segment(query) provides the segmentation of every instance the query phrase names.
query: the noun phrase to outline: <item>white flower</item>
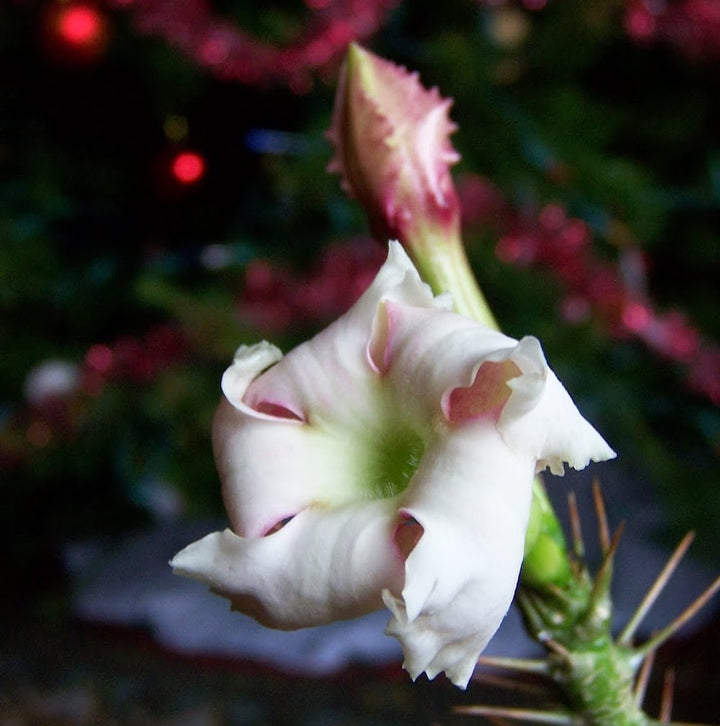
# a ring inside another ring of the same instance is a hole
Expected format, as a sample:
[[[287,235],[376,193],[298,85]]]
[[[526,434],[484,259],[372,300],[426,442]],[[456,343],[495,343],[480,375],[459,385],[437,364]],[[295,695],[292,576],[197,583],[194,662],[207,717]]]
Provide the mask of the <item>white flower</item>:
[[[356,616],[387,605],[392,615],[387,632],[401,640],[406,668],[414,679],[424,671],[431,678],[443,670],[456,685],[465,688],[478,657],[511,605],[521,563],[534,474],[546,467],[562,475],[564,461],[577,469],[615,454],[579,412],[547,364],[536,338],[515,340],[450,311],[448,297],[433,297],[398,243],[391,242],[388,258],[372,284],[350,311],[285,357],[269,343],[240,348],[222,380],[223,397],[212,429],[215,454],[232,529],[214,533],[182,550],[171,563],[177,573],[202,580],[239,610],[274,628],[293,629]]]

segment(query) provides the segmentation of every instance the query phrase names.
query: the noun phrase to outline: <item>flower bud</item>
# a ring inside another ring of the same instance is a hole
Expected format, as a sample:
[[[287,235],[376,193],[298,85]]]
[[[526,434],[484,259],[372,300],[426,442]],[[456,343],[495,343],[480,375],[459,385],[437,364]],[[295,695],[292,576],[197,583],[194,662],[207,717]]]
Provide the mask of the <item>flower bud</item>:
[[[417,73],[412,73],[353,44],[349,48],[339,81],[332,122],[328,135],[335,148],[335,155],[327,169],[342,174],[343,188],[361,204],[368,216],[373,233],[383,242],[395,237],[408,246],[421,229],[428,228],[447,236],[456,237],[459,229],[460,206],[448,168],[460,158],[450,143],[449,136],[456,128],[447,115],[452,100],[442,98],[436,88],[427,91],[419,82]]]

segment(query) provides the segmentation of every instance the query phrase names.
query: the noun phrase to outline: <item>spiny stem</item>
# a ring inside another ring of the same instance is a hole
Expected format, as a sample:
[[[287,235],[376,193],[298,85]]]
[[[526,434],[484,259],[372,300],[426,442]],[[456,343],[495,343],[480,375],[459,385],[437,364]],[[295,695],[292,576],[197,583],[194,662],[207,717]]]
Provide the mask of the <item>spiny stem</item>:
[[[546,624],[552,620],[553,611],[549,604],[538,594],[529,590],[522,588],[518,590],[517,598],[525,618],[529,620],[532,626],[532,631],[538,639],[542,640],[541,633],[545,632]]]
[[[569,605],[575,602],[575,597],[574,599],[573,594],[568,591],[563,589],[557,585],[552,584],[547,586],[546,587],[547,591],[554,597],[564,603]]]
[[[679,544],[636,610],[618,637],[618,645],[629,645],[637,628],[664,588],[688,549],[694,537],[694,532],[689,532]]]
[[[481,706],[462,706],[452,709],[458,714],[478,716],[495,716],[520,721],[530,721],[535,723],[554,724],[561,726],[582,726],[583,721],[563,712],[539,711],[528,709]]]
[[[658,632],[635,651],[645,654],[657,648],[661,645],[698,612],[720,588],[720,575],[694,602],[673,621],[667,626]]]
[[[544,624],[540,615],[536,607],[536,599],[529,591],[524,588],[519,588],[516,597],[520,608],[524,616],[527,620],[529,624],[528,632],[535,634],[541,632]]]

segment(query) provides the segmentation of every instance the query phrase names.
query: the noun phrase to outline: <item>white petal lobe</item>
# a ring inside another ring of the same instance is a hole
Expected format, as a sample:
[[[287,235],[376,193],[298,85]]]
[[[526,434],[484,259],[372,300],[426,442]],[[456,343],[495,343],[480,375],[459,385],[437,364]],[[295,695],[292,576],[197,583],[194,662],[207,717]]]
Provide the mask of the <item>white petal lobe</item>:
[[[405,654],[405,667],[414,678],[425,670],[430,678],[444,670],[457,686],[465,687],[480,653],[499,626],[511,603],[522,559],[525,530],[528,518],[534,462],[528,457],[519,457],[509,448],[491,424],[481,423],[454,432],[426,454],[416,474],[415,482],[404,503],[403,510],[423,526],[424,533],[405,563],[405,583],[401,593],[385,592],[384,601],[394,615],[386,631],[401,640]]]
[[[266,537],[246,539],[228,530],[213,533],[187,547],[174,557],[171,564],[175,572],[207,583],[213,591],[229,599],[234,608],[250,615],[267,626],[279,629],[293,629],[326,623],[337,619],[350,618],[376,610],[382,605],[381,594],[384,587],[397,587],[402,580],[402,562],[391,541],[395,505],[389,500],[377,500],[358,506],[336,508],[330,511],[310,509],[299,514],[278,531]]]

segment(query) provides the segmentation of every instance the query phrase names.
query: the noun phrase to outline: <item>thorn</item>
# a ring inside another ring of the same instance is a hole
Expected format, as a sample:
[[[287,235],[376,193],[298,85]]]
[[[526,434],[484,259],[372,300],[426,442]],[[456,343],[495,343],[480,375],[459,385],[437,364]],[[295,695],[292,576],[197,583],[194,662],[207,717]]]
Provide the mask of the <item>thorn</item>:
[[[553,724],[561,726],[582,726],[583,721],[563,712],[541,711],[527,709],[485,706],[459,706],[452,709],[455,713],[474,716],[500,717],[518,721],[529,721],[535,723]]]
[[[598,535],[602,550],[603,555],[605,556],[610,546],[610,533],[605,505],[599,480],[594,478],[592,485],[593,496],[598,523]]]
[[[661,704],[659,718],[660,723],[670,723],[672,715],[672,709],[674,696],[675,678],[675,673],[674,668],[669,667],[664,674],[663,686],[661,696]]]
[[[523,588],[518,591],[518,598],[522,604],[522,610],[525,617],[530,623],[535,632],[537,637],[541,639],[541,633],[545,631],[549,623],[554,623],[556,612],[545,599],[537,595],[531,591]]]
[[[617,643],[621,645],[629,645],[632,638],[637,628],[664,588],[688,549],[694,537],[694,532],[688,532],[679,544],[632,616],[618,637]]]
[[[612,576],[614,557],[624,530],[624,523],[621,523],[616,530],[611,541],[605,551],[603,560],[596,574],[589,600],[591,606],[595,604],[601,596],[607,594]]]
[[[575,555],[579,560],[583,560],[585,555],[585,547],[582,534],[581,521],[577,504],[576,496],[574,491],[568,492],[568,507],[573,543],[573,550]]]
[[[634,689],[634,693],[635,701],[638,706],[641,706],[645,696],[655,658],[656,651],[651,651],[643,660]]]
[[[566,648],[558,642],[551,638],[542,641],[545,646],[557,654],[561,656],[567,661],[571,661],[571,652]]]
[[[566,604],[573,604],[575,600],[571,593],[555,584],[546,585],[546,589],[557,599]]]
[[[536,659],[525,659],[505,657],[481,656],[478,660],[478,664],[498,668],[523,672],[527,673],[548,674],[550,669],[547,661]]]
[[[641,653],[647,653],[659,647],[699,611],[711,598],[720,588],[720,575],[700,596],[673,621],[667,626],[654,635],[637,650]]]
[[[528,621],[530,629],[536,636],[544,630],[545,625],[538,609],[537,599],[533,595],[528,589],[522,587],[518,589],[517,596],[518,604]]]
[[[541,699],[547,696],[547,689],[541,685],[534,683],[530,680],[507,675],[505,676],[497,675],[497,672],[485,671],[481,671],[473,673],[473,682],[480,683],[484,686],[492,686],[505,689]]]

